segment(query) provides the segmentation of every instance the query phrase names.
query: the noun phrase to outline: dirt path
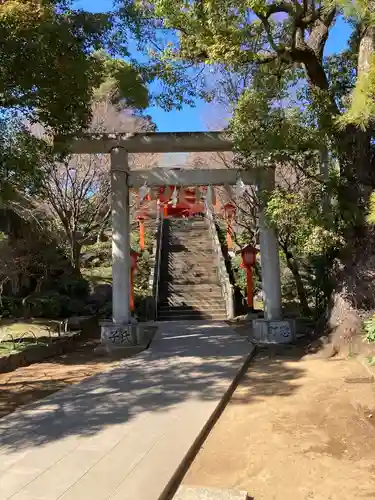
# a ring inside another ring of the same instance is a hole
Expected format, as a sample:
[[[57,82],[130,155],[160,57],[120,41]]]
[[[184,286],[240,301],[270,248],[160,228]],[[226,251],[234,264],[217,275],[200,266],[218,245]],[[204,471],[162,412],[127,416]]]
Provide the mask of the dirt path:
[[[119,363],[119,360],[98,357],[94,352],[94,348],[99,344],[99,340],[85,343],[78,347],[76,351],[41,363],[36,363],[26,367],[21,367],[14,371],[8,373],[0,374],[0,417],[14,411],[17,407],[42,398],[68,385],[76,383],[85,378],[115,366]]]
[[[245,490],[253,500],[334,500],[375,499],[375,386],[368,373],[356,360],[339,359],[323,360],[308,358],[300,360],[298,353],[281,354],[260,353],[251,366],[245,378],[236,391],[231,401],[213,429],[184,479],[185,484]]]

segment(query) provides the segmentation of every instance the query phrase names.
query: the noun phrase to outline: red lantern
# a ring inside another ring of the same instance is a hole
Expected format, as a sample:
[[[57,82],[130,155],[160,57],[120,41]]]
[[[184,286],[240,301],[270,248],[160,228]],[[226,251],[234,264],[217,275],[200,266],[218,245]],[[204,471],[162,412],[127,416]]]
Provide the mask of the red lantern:
[[[247,245],[241,250],[242,262],[242,267],[252,267],[255,265],[256,261],[256,256],[259,251],[254,247],[251,245]]]
[[[193,204],[196,202],[196,190],[192,188],[186,188],[184,191],[184,195],[185,199],[188,203]]]
[[[229,202],[224,205],[224,210],[225,214],[229,219],[233,218],[236,212],[236,206]]]
[[[131,250],[130,253],[130,266],[132,270],[135,270],[137,267],[137,262],[139,255],[138,253],[133,250]]]
[[[253,268],[256,262],[256,256],[258,252],[256,248],[251,245],[247,245],[241,250],[242,262],[241,267],[246,268],[247,286],[247,301],[249,309],[253,310],[254,306],[253,291]]]
[[[159,190],[159,196],[160,202],[162,202],[163,203],[168,201],[168,196],[167,189],[164,187],[160,187]]]

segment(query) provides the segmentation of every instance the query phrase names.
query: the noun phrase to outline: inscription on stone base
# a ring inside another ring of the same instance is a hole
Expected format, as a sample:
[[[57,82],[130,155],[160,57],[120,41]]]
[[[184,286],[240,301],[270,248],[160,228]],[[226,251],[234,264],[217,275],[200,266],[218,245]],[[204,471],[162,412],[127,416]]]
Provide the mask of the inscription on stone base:
[[[131,347],[137,345],[137,325],[117,325],[110,322],[108,323],[101,323],[101,337],[102,343],[110,346],[117,347]]]
[[[149,324],[115,324],[111,321],[101,322],[101,338],[102,344],[107,346],[110,348],[118,348],[145,347],[151,340],[155,334],[156,328]]]
[[[272,321],[257,318],[253,320],[252,324],[253,326],[253,336],[254,340],[261,343],[278,344],[284,344],[292,342],[295,338],[295,320],[280,320]]]

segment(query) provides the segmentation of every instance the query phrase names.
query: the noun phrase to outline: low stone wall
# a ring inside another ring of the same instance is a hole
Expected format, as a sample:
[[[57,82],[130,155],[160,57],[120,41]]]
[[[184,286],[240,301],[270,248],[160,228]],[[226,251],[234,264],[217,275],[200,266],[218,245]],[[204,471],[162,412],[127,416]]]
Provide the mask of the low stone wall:
[[[0,357],[0,373],[4,373],[16,370],[17,368],[40,362],[51,357],[58,356],[74,350],[78,341],[81,336],[80,332],[76,332],[72,334],[67,334],[62,337],[52,339],[50,343],[46,345],[36,345],[25,348],[23,351]]]

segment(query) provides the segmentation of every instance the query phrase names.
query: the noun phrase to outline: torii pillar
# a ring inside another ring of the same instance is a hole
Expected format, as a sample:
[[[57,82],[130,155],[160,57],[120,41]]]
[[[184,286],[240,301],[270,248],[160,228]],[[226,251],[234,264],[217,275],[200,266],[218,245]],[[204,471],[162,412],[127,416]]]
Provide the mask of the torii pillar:
[[[130,320],[130,229],[129,192],[128,180],[129,178],[128,157],[127,151],[122,148],[114,148],[111,152],[111,192],[112,214],[112,313],[113,323],[118,324],[129,324]]]
[[[259,236],[263,299],[264,309],[264,316],[266,320],[280,320],[282,316],[281,287],[279,247],[278,239],[276,229],[268,225],[266,219],[264,211],[264,203],[267,202],[263,199],[260,203],[258,216],[259,220]],[[266,195],[273,190],[275,183],[275,168],[264,169],[259,187],[262,193]]]

